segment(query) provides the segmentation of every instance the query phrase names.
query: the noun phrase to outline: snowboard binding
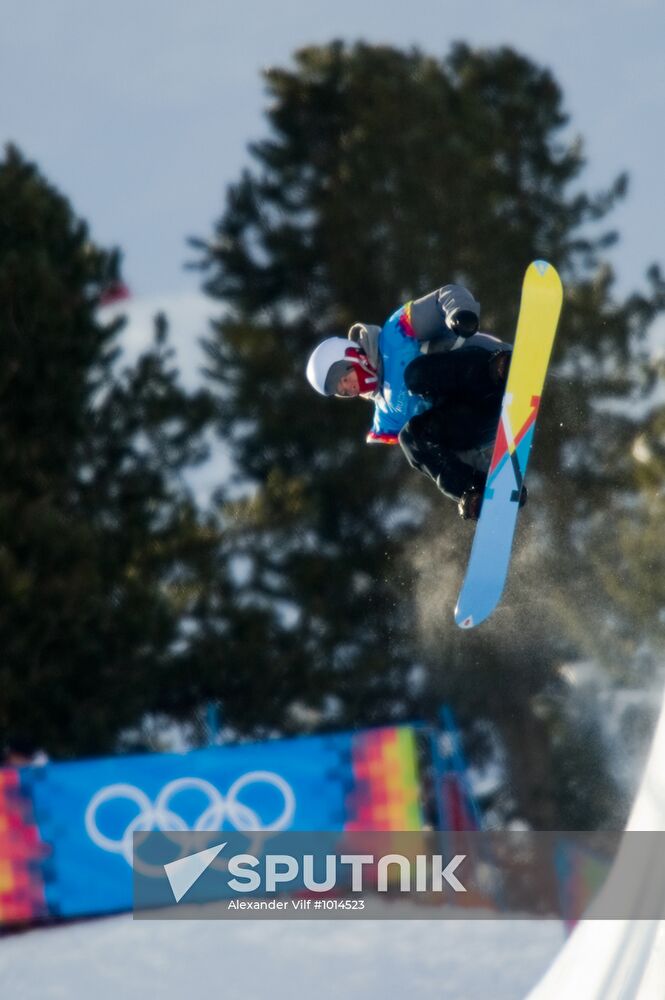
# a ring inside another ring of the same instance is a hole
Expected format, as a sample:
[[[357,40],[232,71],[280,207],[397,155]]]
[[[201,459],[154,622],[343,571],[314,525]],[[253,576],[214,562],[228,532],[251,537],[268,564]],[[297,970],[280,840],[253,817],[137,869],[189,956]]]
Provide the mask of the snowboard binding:
[[[484,491],[484,486],[474,485],[462,494],[458,503],[458,511],[461,518],[465,520],[477,521],[479,517],[482,506]],[[526,486],[522,485],[519,498],[519,508],[524,507],[528,498],[528,492]]]

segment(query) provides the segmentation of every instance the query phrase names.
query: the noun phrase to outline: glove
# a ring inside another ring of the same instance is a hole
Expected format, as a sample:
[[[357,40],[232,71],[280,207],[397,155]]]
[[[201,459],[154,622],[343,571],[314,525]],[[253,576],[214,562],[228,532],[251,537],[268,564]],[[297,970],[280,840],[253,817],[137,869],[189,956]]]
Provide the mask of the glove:
[[[501,387],[505,386],[507,381],[512,352],[507,350],[498,350],[491,355],[489,359],[489,368],[490,378],[494,385]]]
[[[458,337],[467,338],[475,334],[478,330],[479,323],[478,316],[473,312],[469,310],[459,310],[448,322],[449,327]]]

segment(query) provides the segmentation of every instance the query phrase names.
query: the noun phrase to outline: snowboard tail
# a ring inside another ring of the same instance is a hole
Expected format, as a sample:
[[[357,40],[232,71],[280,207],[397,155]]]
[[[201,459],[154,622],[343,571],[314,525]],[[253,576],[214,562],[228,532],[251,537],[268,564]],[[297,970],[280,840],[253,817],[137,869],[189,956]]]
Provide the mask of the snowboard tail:
[[[517,329],[507,384],[503,397],[500,420],[486,484],[483,501],[466,574],[455,611],[455,621],[461,628],[471,628],[481,623],[492,613],[501,598],[508,571],[521,491],[529,458],[543,388],[562,304],[563,290],[559,276],[554,267],[544,261],[534,261],[528,268],[524,277]]]

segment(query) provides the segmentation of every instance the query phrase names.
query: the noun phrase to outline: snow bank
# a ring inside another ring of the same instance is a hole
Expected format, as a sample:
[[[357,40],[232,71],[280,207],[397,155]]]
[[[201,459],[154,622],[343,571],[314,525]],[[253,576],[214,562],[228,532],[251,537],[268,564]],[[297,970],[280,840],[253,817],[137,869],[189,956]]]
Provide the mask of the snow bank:
[[[662,920],[583,921],[578,926],[549,971],[536,988],[528,995],[528,1000],[559,1000],[563,997],[573,997],[582,1000],[663,1000],[665,996],[665,897],[662,902]],[[664,700],[644,775],[627,826],[628,831],[665,831],[665,704]],[[648,884],[649,857],[645,854],[643,871],[635,873],[635,885]]]
[[[406,997],[421,1000],[518,1000],[556,954],[564,938],[560,923],[548,921],[352,921],[297,922],[261,921],[136,921],[124,916],[73,925],[37,930],[0,941],[0,979],[5,997],[17,1000],[144,1000],[148,996],[168,1000],[185,997],[222,997],[226,1000],[293,1000],[294,996],[324,1000],[381,1000]]]

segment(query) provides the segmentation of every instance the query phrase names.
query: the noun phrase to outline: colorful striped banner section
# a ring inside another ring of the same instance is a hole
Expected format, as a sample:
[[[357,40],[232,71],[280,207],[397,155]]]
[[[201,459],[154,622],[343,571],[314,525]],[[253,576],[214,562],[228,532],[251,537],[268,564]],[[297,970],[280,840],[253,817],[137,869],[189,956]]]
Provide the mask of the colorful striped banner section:
[[[48,849],[41,841],[38,829],[34,822],[30,797],[21,786],[20,772],[13,768],[2,768],[0,772],[0,925],[13,925],[36,921],[47,916],[42,867]]]

